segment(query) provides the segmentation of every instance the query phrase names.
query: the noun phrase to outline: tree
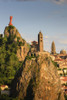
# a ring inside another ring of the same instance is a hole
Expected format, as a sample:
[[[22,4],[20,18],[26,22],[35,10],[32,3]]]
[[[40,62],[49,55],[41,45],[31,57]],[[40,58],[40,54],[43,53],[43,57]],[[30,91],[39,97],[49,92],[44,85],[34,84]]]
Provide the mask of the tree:
[[[13,80],[16,73],[21,66],[22,63],[20,62],[19,61],[16,54],[17,52],[17,48],[18,44],[13,41],[15,37],[15,36],[12,35],[9,37],[4,36],[3,39],[1,36],[0,39],[0,84],[9,84],[9,86],[12,80],[12,78]]]
[[[56,50],[54,41],[53,40],[51,47],[51,54],[56,54]]]

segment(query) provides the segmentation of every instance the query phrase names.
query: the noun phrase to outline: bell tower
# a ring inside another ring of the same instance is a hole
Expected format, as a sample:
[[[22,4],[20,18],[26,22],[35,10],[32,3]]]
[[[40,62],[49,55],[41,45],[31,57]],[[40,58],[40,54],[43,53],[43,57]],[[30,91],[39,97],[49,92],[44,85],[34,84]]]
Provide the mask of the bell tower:
[[[43,33],[42,35],[41,30],[38,35],[38,51],[43,52]]]

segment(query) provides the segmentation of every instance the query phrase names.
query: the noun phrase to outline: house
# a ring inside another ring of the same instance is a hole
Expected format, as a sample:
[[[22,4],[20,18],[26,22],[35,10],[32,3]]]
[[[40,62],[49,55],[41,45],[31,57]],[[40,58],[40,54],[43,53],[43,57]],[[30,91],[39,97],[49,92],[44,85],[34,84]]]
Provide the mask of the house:
[[[62,77],[64,76],[60,77],[61,83],[62,84],[66,84],[67,82],[67,77]]]
[[[10,95],[10,88],[6,85],[2,85],[0,86],[1,92],[1,96],[3,94]]]
[[[8,86],[6,85],[1,85],[0,88],[2,90],[8,89]]]

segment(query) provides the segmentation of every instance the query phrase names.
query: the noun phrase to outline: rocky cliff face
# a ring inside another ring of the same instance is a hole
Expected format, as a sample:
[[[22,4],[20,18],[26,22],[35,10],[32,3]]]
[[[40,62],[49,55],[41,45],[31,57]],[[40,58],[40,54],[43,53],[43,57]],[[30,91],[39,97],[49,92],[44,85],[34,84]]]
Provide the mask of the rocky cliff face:
[[[46,55],[43,54],[43,55],[40,54],[39,56],[32,58],[34,57],[26,57],[26,61],[25,59],[23,66],[19,71],[16,76],[12,84],[12,92],[14,96],[18,96],[18,100],[64,100],[64,98],[61,88],[60,80],[58,75],[56,67],[54,66],[51,60],[51,58]]]
[[[23,61],[27,55],[27,54],[29,50],[28,46],[25,40],[23,39],[22,38],[20,34],[16,28],[15,26],[7,26],[6,28],[5,26],[4,35],[6,35],[8,37],[14,35],[15,36],[14,41],[14,42],[18,42],[18,45],[17,56],[19,60],[19,61]]]

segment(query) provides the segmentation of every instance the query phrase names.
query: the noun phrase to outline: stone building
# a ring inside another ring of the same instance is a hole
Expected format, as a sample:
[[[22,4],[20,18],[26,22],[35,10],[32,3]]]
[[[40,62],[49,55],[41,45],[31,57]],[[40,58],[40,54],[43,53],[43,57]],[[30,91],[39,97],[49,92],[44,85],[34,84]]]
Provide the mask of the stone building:
[[[40,32],[39,31],[38,38],[38,50],[39,52],[43,52],[43,34]]]
[[[61,49],[60,54],[66,54],[66,50],[62,50]]]

